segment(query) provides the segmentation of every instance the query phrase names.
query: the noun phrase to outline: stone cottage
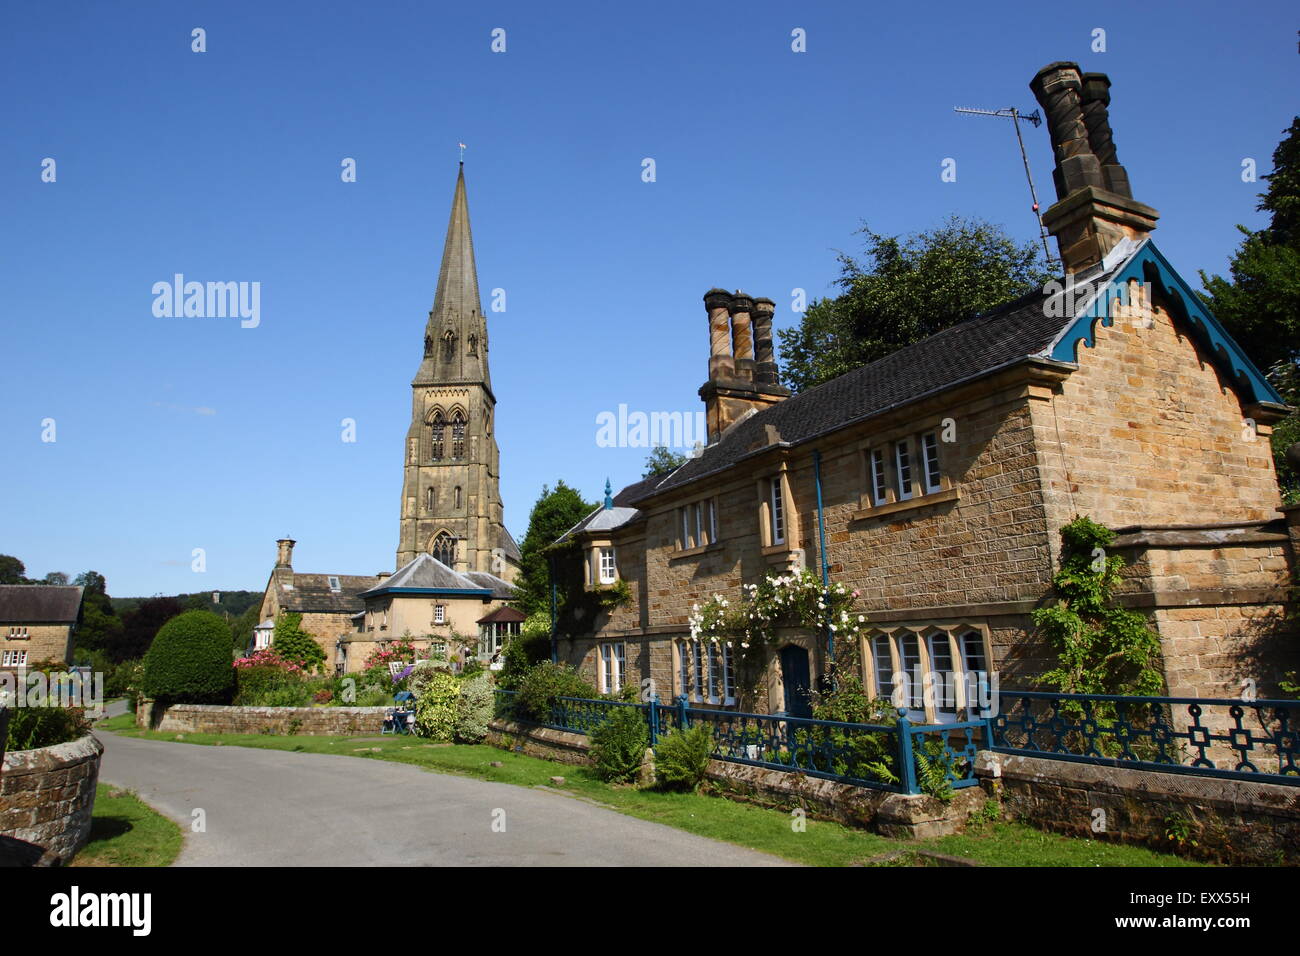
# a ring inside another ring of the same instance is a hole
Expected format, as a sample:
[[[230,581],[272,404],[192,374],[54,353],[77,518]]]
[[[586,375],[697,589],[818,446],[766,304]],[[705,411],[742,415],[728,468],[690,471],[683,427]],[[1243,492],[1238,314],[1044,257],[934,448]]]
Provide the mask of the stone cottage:
[[[0,669],[16,669],[42,662],[56,661],[65,665],[71,663],[76,627],[80,619],[84,589],[79,586],[33,585],[0,585]]]
[[[713,288],[704,297],[709,333],[708,380],[700,390],[709,423],[709,445],[673,473],[631,484],[568,533],[591,589],[625,583],[629,600],[585,622],[562,621],[557,651],[608,693],[649,678],[661,699],[685,695],[698,706],[739,706],[731,647],[693,643],[687,620],[693,606],[715,594],[739,602],[743,587],[774,573],[807,567],[860,592],[857,606],[871,625],[861,637],[862,679],[869,693],[887,696],[893,672],[997,672],[1002,686],[1024,688],[1051,663],[1029,615],[1050,599],[1061,528],[1078,513],[1116,530],[1130,567],[1122,600],[1147,612],[1161,639],[1167,692],[1182,696],[1240,696],[1247,678],[1268,694],[1283,670],[1295,668],[1294,640],[1283,620],[1292,552],[1269,448],[1270,426],[1287,412],[1280,398],[1152,241],[1157,211],[1134,200],[1109,129],[1107,79],[1060,62],[1041,70],[1030,85],[1046,112],[1056,157],[1057,202],[1042,217],[1060,247],[1063,279],[799,395],[782,388],[772,347],[772,301]],[[753,708],[802,715],[828,663],[821,634],[793,631],[770,652]],[[928,720],[955,719],[959,709],[925,701]]]

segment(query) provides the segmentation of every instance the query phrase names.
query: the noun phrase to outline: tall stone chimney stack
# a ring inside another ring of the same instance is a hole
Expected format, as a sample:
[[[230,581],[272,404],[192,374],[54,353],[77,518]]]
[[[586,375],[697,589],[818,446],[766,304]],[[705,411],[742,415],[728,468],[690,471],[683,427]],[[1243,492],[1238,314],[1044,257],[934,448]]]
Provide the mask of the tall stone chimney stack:
[[[737,379],[750,382],[754,380],[755,365],[753,336],[751,322],[751,316],[754,305],[754,300],[738,290],[732,297],[730,311],[734,359]]]
[[[296,543],[295,540],[288,538],[277,539],[277,559],[276,568],[292,568],[291,562],[293,549]]]
[[[790,390],[779,385],[779,375],[773,352],[771,324],[775,306],[771,299],[755,299],[740,291],[732,293],[715,287],[705,294],[704,301],[709,318],[710,338],[709,380],[698,391],[706,406],[706,418],[709,444],[716,442],[721,434],[750,410],[769,406],[789,396]]]
[[[755,380],[756,385],[779,385],[778,367],[775,359],[772,335],[772,321],[776,304],[770,299],[757,297],[754,301],[753,324],[756,363]]]
[[[1139,240],[1154,230],[1159,212],[1133,199],[1126,170],[1119,162],[1108,115],[1110,81],[1104,73],[1081,73],[1076,62],[1054,62],[1039,71],[1029,85],[1045,114],[1056,161],[1053,175],[1058,201],[1043,213],[1043,224],[1056,239],[1065,271],[1075,274],[1096,264],[1124,238]]]

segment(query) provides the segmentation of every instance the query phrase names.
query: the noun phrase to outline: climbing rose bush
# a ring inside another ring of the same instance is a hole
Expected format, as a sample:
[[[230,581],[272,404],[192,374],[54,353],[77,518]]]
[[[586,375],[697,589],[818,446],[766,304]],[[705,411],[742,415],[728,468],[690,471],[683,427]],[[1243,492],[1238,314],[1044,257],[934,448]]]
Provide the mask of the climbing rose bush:
[[[776,642],[776,627],[789,626],[817,629],[827,626],[837,638],[852,638],[866,628],[865,616],[853,613],[853,605],[861,593],[837,582],[824,587],[817,573],[806,569],[793,574],[768,576],[761,583],[745,585],[742,603],[736,607],[718,593],[703,604],[694,605],[689,620],[692,637],[700,640],[739,639],[741,649],[749,649],[752,644]]]

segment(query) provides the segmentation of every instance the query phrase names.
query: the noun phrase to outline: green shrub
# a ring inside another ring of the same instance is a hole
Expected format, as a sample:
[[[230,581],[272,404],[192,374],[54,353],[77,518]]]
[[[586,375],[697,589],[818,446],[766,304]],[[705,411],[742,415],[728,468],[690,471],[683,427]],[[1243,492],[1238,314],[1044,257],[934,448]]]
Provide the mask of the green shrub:
[[[242,706],[296,706],[292,704],[279,704],[271,702],[273,698],[277,700],[305,698],[309,696],[301,675],[273,665],[236,668],[236,691],[233,703]]]
[[[538,722],[546,722],[550,720],[551,707],[557,697],[565,696],[592,699],[599,697],[599,692],[574,669],[566,665],[543,661],[527,671],[518,685],[517,702],[520,716]]]
[[[479,743],[487,736],[488,724],[492,718],[494,707],[494,692],[490,677],[487,673],[481,673],[466,679],[462,679],[458,698],[454,731],[455,740],[462,743]]]
[[[171,703],[226,703],[231,697],[235,680],[228,625],[220,617],[208,611],[194,610],[173,617],[159,629],[144,659],[143,692],[156,700]]]
[[[271,645],[275,652],[283,659],[297,664],[309,672],[316,672],[322,669],[326,661],[325,652],[315,638],[301,627],[302,615],[297,613],[285,613],[278,618],[274,626],[274,632]]]
[[[648,735],[645,714],[637,707],[615,707],[607,719],[591,735],[591,753],[598,776],[607,781],[620,782],[633,779],[638,775],[648,740]]]
[[[550,659],[551,649],[549,630],[540,631],[526,631],[510,639],[502,652],[502,668],[497,675],[497,686],[507,689],[517,689],[524,676],[534,667]]]
[[[10,710],[5,752],[36,749],[73,741],[90,732],[90,725],[80,708],[48,707],[19,707]]]
[[[143,660],[136,659],[124,661],[113,667],[110,673],[105,675],[105,694],[107,698],[126,697],[133,707],[135,699],[139,696],[143,675]]]
[[[660,739],[655,749],[655,762],[656,778],[659,784],[667,788],[694,791],[705,778],[713,747],[713,732],[711,724],[699,723],[685,730],[676,729]]]
[[[423,692],[415,701],[416,727],[421,736],[441,741],[452,741],[455,733],[458,700],[462,684],[446,671],[436,671],[425,682]]]
[[[839,776],[893,783],[899,782],[897,766],[898,738],[894,732],[847,732],[840,730],[801,730],[794,733],[795,742],[815,751],[827,750],[835,755],[827,768]],[[813,716],[819,720],[887,726],[892,727],[897,724],[898,710],[888,698],[869,698],[859,681],[846,678],[837,683],[836,690],[819,695],[813,707]]]

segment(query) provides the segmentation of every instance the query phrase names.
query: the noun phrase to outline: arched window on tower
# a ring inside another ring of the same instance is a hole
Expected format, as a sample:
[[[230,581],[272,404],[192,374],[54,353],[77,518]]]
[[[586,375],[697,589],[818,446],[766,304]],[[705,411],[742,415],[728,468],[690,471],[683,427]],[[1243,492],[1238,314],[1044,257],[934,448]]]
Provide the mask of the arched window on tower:
[[[461,488],[457,485],[454,489],[454,509],[461,509]]]
[[[435,537],[432,549],[432,554],[434,558],[450,568],[454,568],[456,557],[456,540],[446,532],[441,532]]]
[[[466,420],[464,414],[458,409],[452,416],[452,459],[461,459],[465,458],[465,440]]]
[[[432,460],[441,460],[444,456],[444,438],[445,422],[441,411],[437,411],[431,421],[430,442],[430,456]]]
[[[430,513],[434,511],[436,502],[436,495],[434,486],[426,489],[426,511]]]

